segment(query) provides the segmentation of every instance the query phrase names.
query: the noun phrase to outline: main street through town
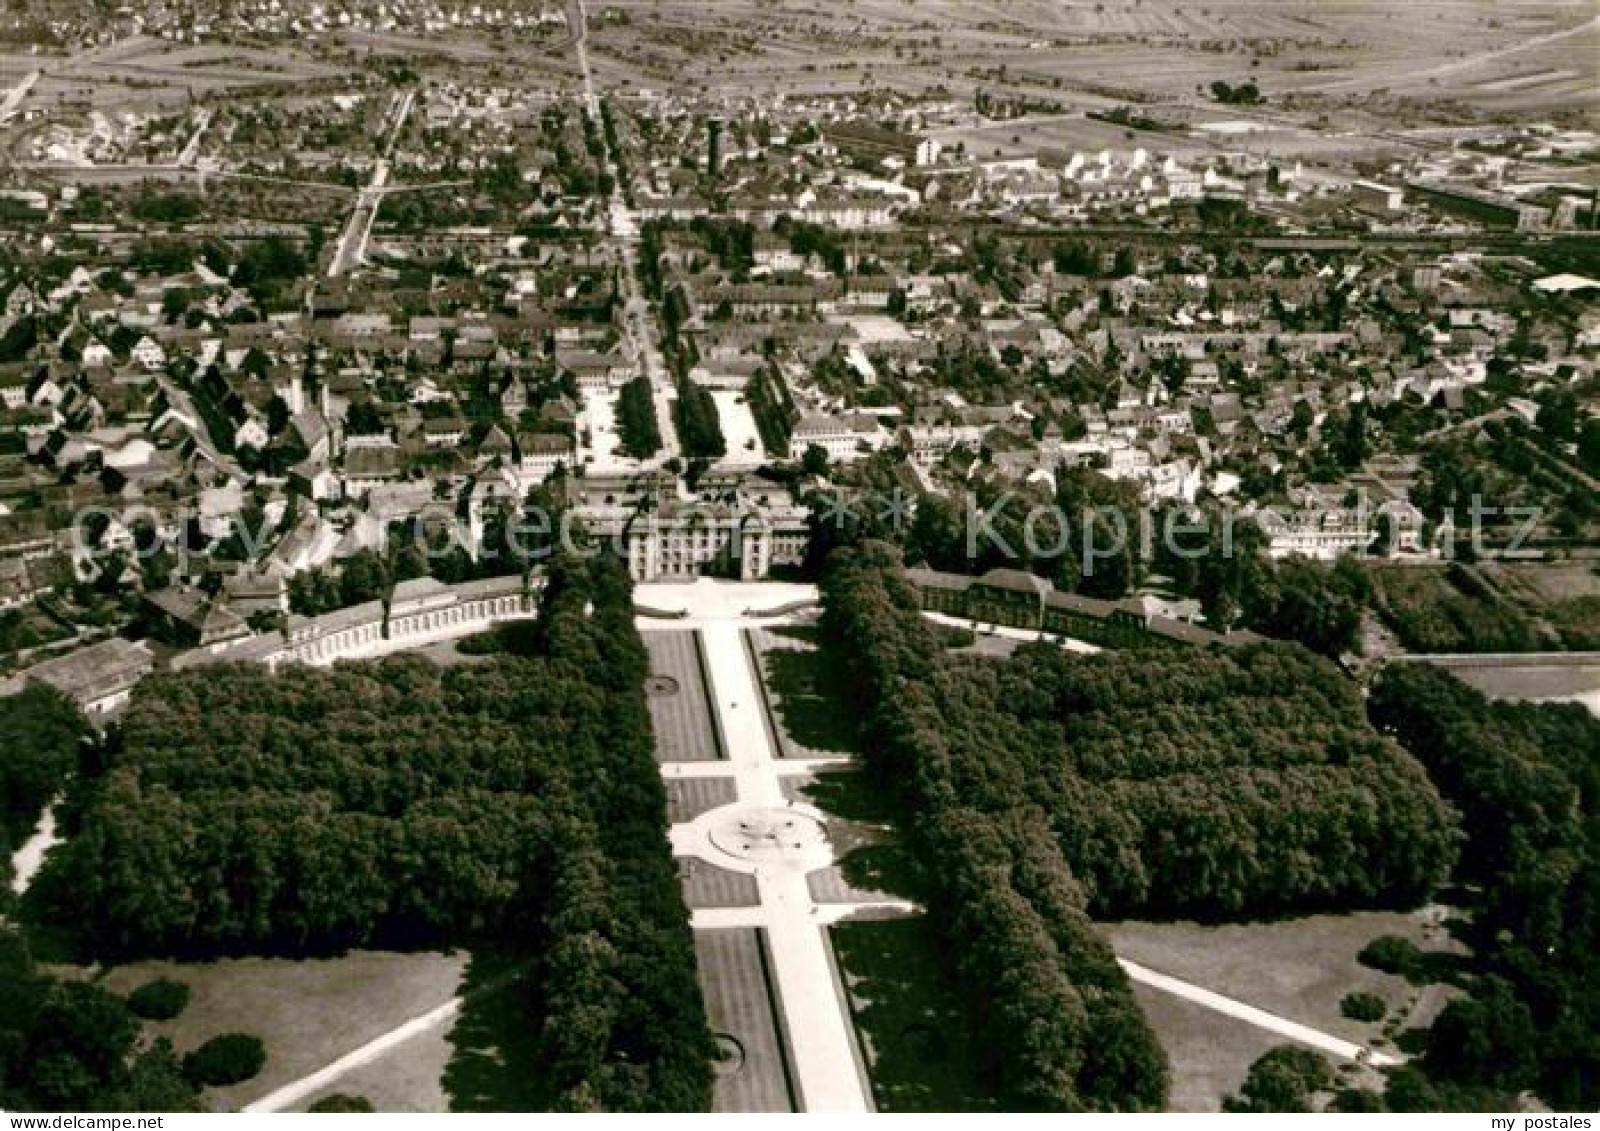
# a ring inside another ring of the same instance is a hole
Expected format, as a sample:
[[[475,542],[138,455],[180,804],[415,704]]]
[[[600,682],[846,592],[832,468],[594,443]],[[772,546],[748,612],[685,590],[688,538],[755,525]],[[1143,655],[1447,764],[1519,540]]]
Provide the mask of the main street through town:
[[[659,348],[659,331],[653,309],[641,290],[638,275],[641,242],[639,224],[628,202],[622,172],[608,146],[605,161],[615,183],[607,207],[608,232],[606,258],[617,266],[624,306],[624,327],[629,353],[635,364],[650,380],[656,416],[663,444],[656,460],[663,463],[680,457],[681,449],[672,412],[674,391],[672,375]],[[568,0],[566,11],[581,78],[583,109],[598,129],[603,119],[588,51],[587,9],[584,0]]]
[[[364,260],[375,219],[386,190],[394,151],[415,99],[415,92],[408,90],[401,96],[396,108],[383,154],[375,164],[369,183],[359,191],[357,200],[338,242],[328,270],[329,278],[336,278],[348,272]]]

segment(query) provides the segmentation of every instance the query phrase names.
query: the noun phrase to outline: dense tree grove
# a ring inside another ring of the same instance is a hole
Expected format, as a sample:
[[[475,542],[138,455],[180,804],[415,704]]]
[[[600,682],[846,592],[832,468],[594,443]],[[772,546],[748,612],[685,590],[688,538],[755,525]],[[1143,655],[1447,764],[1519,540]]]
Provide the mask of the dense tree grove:
[[[1158,568],[1172,578],[1177,589],[1200,599],[1208,624],[1218,628],[1245,627],[1276,638],[1295,641],[1320,654],[1334,658],[1358,649],[1363,611],[1371,601],[1371,583],[1357,559],[1346,556],[1333,565],[1297,558],[1277,561],[1267,553],[1268,538],[1253,521],[1236,524],[1229,539],[1205,537],[1203,554],[1178,539],[1157,541]]]
[[[539,619],[511,634],[507,652],[479,665],[444,670],[419,657],[280,672],[228,665],[150,677],[137,690],[107,769],[74,797],[71,840],[51,860],[31,894],[35,913],[78,929],[97,951],[113,955],[325,952],[361,945],[426,946],[485,940],[526,950],[532,962],[528,1008],[537,1037],[536,1071],[552,1108],[694,1110],[708,1103],[710,1050],[685,910],[664,836],[666,814],[642,687],[648,661],[633,624],[630,583],[613,558],[552,564]]]
[[[978,702],[968,734],[984,758],[971,787],[993,791],[996,804],[1041,804],[1097,913],[1109,915],[1247,916],[1352,905],[1410,905],[1447,875],[1457,847],[1453,816],[1414,759],[1366,725],[1358,691],[1331,666],[1295,646],[1273,644],[1207,652],[1132,652],[1083,658],[1049,646],[1026,649],[1010,664],[968,663],[960,676]]]
[[[70,699],[43,685],[33,685],[17,694],[0,698],[0,823],[0,859],[9,862],[11,851],[30,835],[44,808],[61,790],[69,774],[77,767],[81,741],[91,730]]]
[[[1003,487],[979,478],[967,499],[919,498],[912,523],[902,522],[903,512],[890,504],[903,489],[896,478],[896,456],[886,451],[850,465],[848,480],[807,498],[812,514],[808,564],[817,570],[836,546],[856,546],[867,540],[890,542],[901,548],[909,562],[951,572],[981,574],[992,568],[1022,568],[1050,580],[1057,588],[1103,599],[1120,599],[1140,582],[1143,565],[1137,550],[1141,508],[1137,488],[1088,469],[1062,468],[1053,491],[1039,482]],[[838,504],[840,488],[855,495],[842,513]]]
[[[1600,989],[1593,976],[1594,956],[1600,952],[1600,723],[1581,706],[1493,702],[1443,671],[1425,664],[1391,664],[1376,679],[1368,707],[1374,723],[1397,736],[1422,762],[1445,796],[1461,810],[1466,837],[1457,875],[1473,893],[1471,939],[1476,957],[1470,997],[1454,1002],[1438,1017],[1423,1062],[1430,1080],[1422,1100],[1437,1103],[1440,1089],[1490,1086],[1509,1094],[1530,1087],[1559,1109],[1592,1110],[1600,1103]]]
[[[687,379],[682,379],[677,382],[677,397],[674,403],[675,422],[684,453],[695,458],[719,458],[726,454],[726,444],[715,401],[711,392]]]
[[[122,999],[98,983],[55,979],[37,967],[19,930],[0,925],[0,1108],[9,1111],[195,1111],[198,1106],[193,1087],[186,1081],[169,1042],[160,1039],[142,1048],[139,1043],[139,1022]]]
[[[653,400],[653,387],[648,376],[640,374],[626,383],[620,391],[617,412],[618,429],[624,453],[635,458],[648,458],[660,449],[662,440]]]
[[[771,455],[778,456],[789,452],[790,439],[799,415],[787,382],[777,365],[770,365],[753,375],[745,388],[745,396],[765,449]]]
[[[259,1074],[267,1059],[265,1049],[260,1039],[250,1034],[228,1033],[211,1038],[183,1057],[182,1066],[185,1076],[199,1086],[227,1086],[250,1079]]]
[[[1003,1108],[1054,1110],[1162,1108],[1166,1094],[1166,1063],[1106,942],[1095,931],[1084,910],[1084,897],[1037,806],[995,810],[962,792],[971,767],[971,751],[946,728],[959,713],[959,685],[941,659],[937,640],[907,608],[913,598],[894,569],[897,559],[882,544],[869,543],[858,551],[838,550],[824,582],[827,645],[844,664],[863,726],[870,772],[895,787],[913,823],[908,832],[928,864],[930,915],[944,932],[990,1058],[984,1069]]]
[[[159,977],[143,984],[130,993],[127,998],[129,1008],[136,1016],[149,1020],[169,1020],[179,1015],[187,1006],[190,996],[189,987],[184,983]]]
[[[1164,1092],[1163,1061],[1088,915],[1248,916],[1317,908],[1408,904],[1421,898],[1450,872],[1458,846],[1453,814],[1413,759],[1366,724],[1358,691],[1326,662],[1297,647],[1272,644],[1212,652],[1103,654],[1086,660],[1045,645],[1024,646],[1010,661],[947,654],[932,626],[921,618],[891,548],[869,542],[856,550],[837,550],[823,583],[826,639],[848,677],[867,731],[870,769],[903,800],[934,891],[932,912],[946,929],[965,984],[980,988],[973,1003],[995,1057],[993,1072],[1006,1104],[1039,1107],[1160,1107]]]

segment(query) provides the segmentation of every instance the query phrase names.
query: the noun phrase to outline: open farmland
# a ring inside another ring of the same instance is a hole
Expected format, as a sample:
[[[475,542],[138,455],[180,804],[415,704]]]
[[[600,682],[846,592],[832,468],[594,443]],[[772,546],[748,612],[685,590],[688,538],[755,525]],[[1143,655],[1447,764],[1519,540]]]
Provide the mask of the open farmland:
[[[1253,79],[1270,97],[1295,92],[1335,96],[1382,90],[1429,98],[1449,94],[1498,108],[1567,107],[1592,99],[1593,10],[1585,5],[1490,4],[1468,0],[1400,6],[1371,0],[1331,5],[1302,0],[1266,5],[1250,0],[1203,5],[1037,0],[1006,4],[873,0],[848,6],[660,3],[620,0],[613,7],[630,15],[628,22],[596,28],[597,66],[646,85],[687,81],[735,93],[765,89],[776,81],[795,93],[883,85],[908,90],[946,89],[962,95],[978,84],[1051,98],[1075,94],[1153,102],[1193,98],[1214,80]],[[708,52],[716,67],[688,66]]]
[[[48,109],[81,104],[110,109],[187,105],[197,98],[272,84],[295,84],[335,79],[346,73],[345,68],[315,59],[292,47],[257,48],[228,45],[181,47],[159,39],[134,36],[109,46],[62,57],[0,56],[0,84],[10,85],[35,68],[42,74],[29,96],[29,105]]]

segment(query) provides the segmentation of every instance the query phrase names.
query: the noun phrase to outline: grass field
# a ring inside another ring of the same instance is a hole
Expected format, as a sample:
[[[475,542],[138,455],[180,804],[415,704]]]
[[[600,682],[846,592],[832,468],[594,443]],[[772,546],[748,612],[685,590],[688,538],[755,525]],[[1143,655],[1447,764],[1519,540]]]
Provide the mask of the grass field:
[[[1584,651],[1600,648],[1600,579],[1587,566],[1568,563],[1545,565],[1505,565],[1489,563],[1470,566],[1374,566],[1371,570],[1378,614],[1410,651],[1433,653]]]
[[[676,861],[683,888],[686,904],[692,909],[742,907],[759,906],[760,898],[756,880],[751,875],[726,869],[700,859],[684,857]]]
[[[767,968],[767,960],[760,930],[743,928],[695,931],[695,942],[701,986],[709,1022],[725,1055],[715,1068],[713,1107],[717,1112],[790,1112],[794,1108]]]
[[[857,740],[847,713],[842,708],[834,676],[817,649],[816,629],[797,626],[772,629],[751,629],[745,635],[755,656],[777,732],[780,758],[810,758],[854,754]]]
[[[1220,1110],[1222,1098],[1236,1092],[1253,1061],[1273,1047],[1286,1043],[1284,1038],[1157,989],[1135,984],[1134,996],[1167,1055],[1171,1071],[1167,1110],[1174,1112],[1214,1112]]]
[[[1428,653],[1537,651],[1560,646],[1517,606],[1494,587],[1482,572],[1469,567],[1387,566],[1370,570],[1378,614],[1409,651]]]
[[[647,691],[658,760],[665,762],[717,760],[722,757],[719,746],[698,651],[697,635],[690,631],[651,631],[642,634],[650,656],[652,687]]]
[[[1534,617],[1544,619],[1561,638],[1566,647],[1575,650],[1600,650],[1600,574],[1592,563],[1566,562],[1530,564],[1489,564],[1480,568],[1506,596]]]
[[[934,930],[924,917],[847,921],[830,928],[830,936],[867,1064],[877,1108],[884,1112],[993,1111],[992,1090],[978,1073],[983,1054],[974,1036],[966,1031],[964,1010],[950,988]]]
[[[1452,675],[1489,696],[1496,698],[1539,701],[1569,701],[1581,703],[1595,715],[1600,716],[1600,664],[1571,665],[1454,667],[1450,669]]]
[[[191,1003],[177,1019],[148,1025],[150,1035],[170,1037],[180,1054],[223,1032],[247,1032],[263,1039],[268,1062],[258,1077],[234,1086],[207,1090],[203,1099],[214,1110],[233,1110],[320,1068],[403,1023],[448,1001],[458,991],[467,962],[465,954],[355,952],[338,958],[304,960],[247,958],[201,963],[147,962],[112,968],[104,979],[110,988],[125,993],[155,977],[173,978],[191,987]],[[373,1101],[411,1110],[444,1110],[438,1071],[439,1045],[426,1037],[408,1042],[363,1071],[363,1083]],[[354,1091],[342,1082],[334,1091]]]
[[[1392,1039],[1404,1029],[1426,1027],[1455,990],[1445,985],[1418,987],[1360,964],[1355,956],[1374,938],[1392,933],[1410,939],[1424,950],[1460,954],[1461,949],[1442,924],[1440,912],[1370,912],[1318,916],[1268,923],[1204,926],[1188,923],[1107,923],[1104,928],[1118,956],[1345,1039],[1393,1052]],[[1177,1000],[1169,994],[1140,987],[1139,999],[1173,1066],[1173,1104],[1187,1110],[1215,1110],[1225,1094],[1237,1087],[1251,1058],[1284,1039],[1253,1029],[1266,1043],[1234,1028],[1250,1029],[1220,1015]],[[1383,1022],[1363,1023],[1342,1016],[1339,1003],[1346,994],[1359,991],[1377,994],[1391,1009]]]
[[[690,778],[668,779],[665,784],[668,800],[668,817],[671,824],[688,823],[708,811],[734,802],[738,797],[733,778],[720,777],[716,778]]]

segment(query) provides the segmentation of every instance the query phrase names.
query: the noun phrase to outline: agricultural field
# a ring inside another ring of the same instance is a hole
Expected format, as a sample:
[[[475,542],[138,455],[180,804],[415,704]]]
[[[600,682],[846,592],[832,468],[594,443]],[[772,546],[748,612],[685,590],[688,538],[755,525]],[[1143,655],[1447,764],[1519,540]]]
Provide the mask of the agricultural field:
[[[1336,107],[1348,96],[1380,91],[1414,100],[1449,98],[1500,111],[1565,110],[1591,105],[1599,94],[1588,79],[1597,45],[1593,9],[1583,4],[1486,4],[1463,0],[1406,6],[1367,0],[1332,5],[1305,0],[1263,5],[1257,0],[1234,0],[1201,6],[1085,0],[1026,0],[1007,4],[870,0],[833,8],[766,5],[746,0],[709,7],[680,1],[615,0],[593,31],[598,74],[647,86],[689,82],[735,95],[781,86],[798,94],[879,86],[921,93],[938,87],[960,98],[980,86],[1043,98],[1084,97],[1151,103],[1200,98],[1212,81],[1254,80],[1272,102],[1291,95],[1299,105]],[[716,61],[712,68],[691,64],[706,57]]]
[[[179,46],[154,37],[133,36],[110,45],[63,56],[0,55],[0,84],[11,85],[33,69],[42,71],[28,104],[47,108],[86,103],[95,108],[122,110],[133,106],[149,109],[191,105],[198,99],[271,84],[295,84],[335,79],[346,73],[343,67],[314,59],[291,45],[278,45],[269,49],[233,45]]]

